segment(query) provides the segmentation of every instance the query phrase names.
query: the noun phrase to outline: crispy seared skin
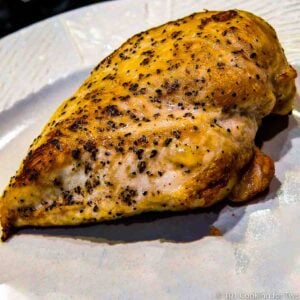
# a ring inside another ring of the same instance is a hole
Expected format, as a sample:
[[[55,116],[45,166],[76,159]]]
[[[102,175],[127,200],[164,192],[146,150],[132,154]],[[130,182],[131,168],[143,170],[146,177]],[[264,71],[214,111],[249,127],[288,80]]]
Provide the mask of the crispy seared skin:
[[[255,151],[252,159],[249,165],[246,166],[245,171],[241,176],[239,180],[230,193],[229,197],[232,201],[237,202],[244,201],[252,198],[256,195],[264,191],[268,188],[271,181],[273,177],[275,172],[274,163],[271,158],[266,155],[262,152],[255,146]]]
[[[73,96],[63,102],[31,146],[28,154],[0,200],[1,222],[4,231],[3,239],[7,238],[11,228],[25,226],[73,225],[128,216],[148,211],[181,210],[209,206],[229,196],[236,201],[244,201],[268,187],[273,175],[273,162],[254,147],[254,139],[262,118],[271,113],[286,114],[291,110],[295,89],[296,71],[288,64],[273,28],[262,19],[244,11],[233,10],[222,12],[216,11],[197,13],[135,35],[100,63]]]

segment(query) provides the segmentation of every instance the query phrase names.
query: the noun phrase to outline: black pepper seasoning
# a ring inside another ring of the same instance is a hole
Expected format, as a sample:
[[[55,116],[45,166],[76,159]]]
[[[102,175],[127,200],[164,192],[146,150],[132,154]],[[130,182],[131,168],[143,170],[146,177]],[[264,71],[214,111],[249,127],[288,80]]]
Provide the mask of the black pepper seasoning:
[[[166,147],[172,142],[172,138],[167,138],[164,142],[164,146],[166,146]]]
[[[139,173],[143,173],[145,171],[146,167],[146,162],[144,161],[140,161],[137,166],[137,167],[139,171]]]

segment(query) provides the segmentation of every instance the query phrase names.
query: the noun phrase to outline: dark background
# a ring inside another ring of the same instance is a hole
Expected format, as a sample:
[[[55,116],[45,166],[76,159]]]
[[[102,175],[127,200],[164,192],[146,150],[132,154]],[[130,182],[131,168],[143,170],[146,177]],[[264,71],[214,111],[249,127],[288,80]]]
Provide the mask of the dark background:
[[[107,1],[107,0],[98,1],[92,0],[0,0],[0,38],[19,29],[26,26],[54,15],[73,9],[83,6],[95,3]]]

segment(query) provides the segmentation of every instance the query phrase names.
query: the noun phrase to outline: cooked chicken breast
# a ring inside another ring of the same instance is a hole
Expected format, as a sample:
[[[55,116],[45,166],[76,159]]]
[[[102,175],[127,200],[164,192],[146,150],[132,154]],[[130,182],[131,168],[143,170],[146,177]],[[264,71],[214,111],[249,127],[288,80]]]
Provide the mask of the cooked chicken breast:
[[[118,218],[150,211],[182,210],[209,206],[227,197],[237,201],[247,200],[268,187],[275,171],[272,160],[255,148],[254,139],[262,118],[271,113],[286,114],[291,110],[295,89],[296,72],[288,63],[273,28],[262,19],[248,12],[232,10],[221,12],[213,11],[194,14],[135,35],[100,63],[73,96],[63,102],[38,137],[34,140],[26,157],[1,198],[1,222],[6,240],[12,228],[30,225],[37,226],[72,225]]]

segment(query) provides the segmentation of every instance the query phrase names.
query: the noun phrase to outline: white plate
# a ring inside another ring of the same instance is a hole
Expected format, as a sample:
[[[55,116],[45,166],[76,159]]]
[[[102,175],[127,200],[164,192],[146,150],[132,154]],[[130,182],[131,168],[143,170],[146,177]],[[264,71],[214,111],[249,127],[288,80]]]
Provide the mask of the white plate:
[[[212,210],[198,211],[181,214],[148,215],[126,221],[75,228],[22,230],[6,243],[0,245],[0,299],[170,299],[229,299],[231,293],[238,299],[258,295],[254,293],[268,293],[260,296],[275,295],[279,299],[290,296],[300,300],[300,150],[300,116],[298,99],[293,114],[287,118],[268,122],[263,149],[276,161],[276,176],[272,182],[270,192],[254,202],[238,207],[234,207],[225,202]],[[62,99],[70,95],[87,75],[92,66],[118,46],[131,35],[147,28],[202,9],[219,9],[238,8],[252,11],[268,20],[276,29],[290,62],[300,70],[300,1],[233,1],[166,0],[162,1],[138,0],[123,0],[94,5],[52,18],[22,30],[0,40],[0,190],[2,191],[24,156],[29,145]],[[221,237],[207,237],[209,226],[214,224],[225,234]]]

